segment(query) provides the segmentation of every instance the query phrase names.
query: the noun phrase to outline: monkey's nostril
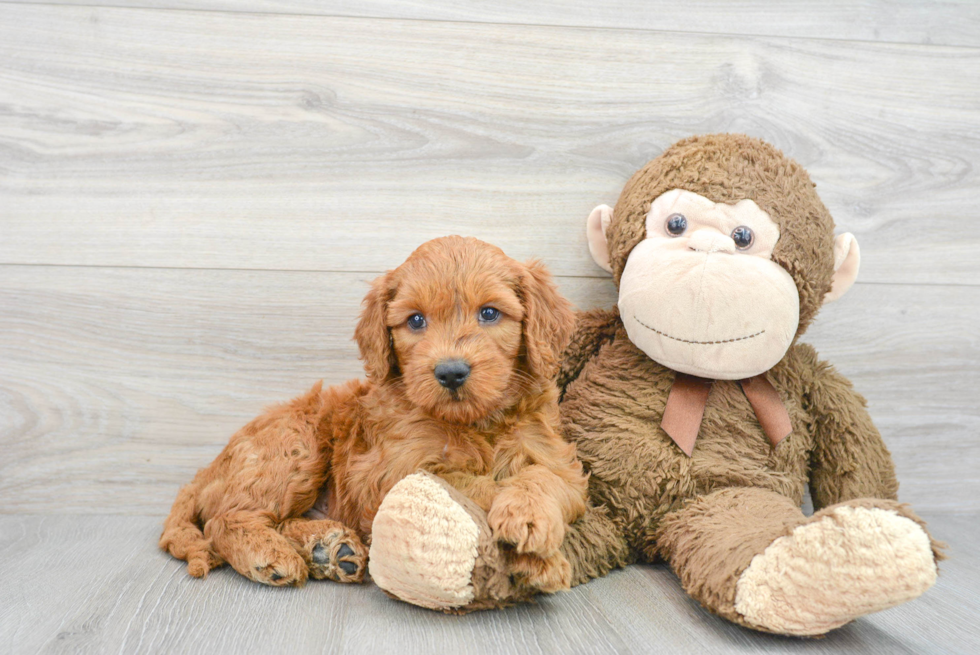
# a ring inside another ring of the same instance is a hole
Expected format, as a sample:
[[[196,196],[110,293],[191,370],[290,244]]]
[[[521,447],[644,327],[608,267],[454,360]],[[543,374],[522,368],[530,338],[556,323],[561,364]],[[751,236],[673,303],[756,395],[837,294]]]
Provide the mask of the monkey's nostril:
[[[463,385],[469,374],[471,369],[467,362],[460,360],[445,360],[437,364],[434,370],[434,375],[440,384],[450,390],[454,391]]]

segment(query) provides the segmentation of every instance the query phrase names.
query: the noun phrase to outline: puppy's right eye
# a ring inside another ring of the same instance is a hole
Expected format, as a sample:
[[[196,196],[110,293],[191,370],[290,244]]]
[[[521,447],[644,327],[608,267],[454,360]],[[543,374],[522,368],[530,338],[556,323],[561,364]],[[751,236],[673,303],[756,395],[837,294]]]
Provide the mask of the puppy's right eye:
[[[427,325],[424,317],[421,313],[417,313],[410,316],[407,321],[407,325],[411,330],[416,331],[423,329]]]
[[[493,307],[488,306],[482,308],[479,313],[480,320],[486,323],[491,323],[495,322],[499,319],[501,314],[500,311]]]

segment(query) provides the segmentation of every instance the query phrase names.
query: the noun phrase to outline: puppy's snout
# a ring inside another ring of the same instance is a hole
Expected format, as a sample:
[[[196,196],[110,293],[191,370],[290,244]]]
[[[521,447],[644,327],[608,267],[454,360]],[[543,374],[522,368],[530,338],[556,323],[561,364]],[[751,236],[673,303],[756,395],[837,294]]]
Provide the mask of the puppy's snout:
[[[444,387],[452,391],[454,391],[464,384],[470,372],[471,368],[466,361],[458,360],[445,360],[436,365],[434,370],[434,374],[438,382]]]

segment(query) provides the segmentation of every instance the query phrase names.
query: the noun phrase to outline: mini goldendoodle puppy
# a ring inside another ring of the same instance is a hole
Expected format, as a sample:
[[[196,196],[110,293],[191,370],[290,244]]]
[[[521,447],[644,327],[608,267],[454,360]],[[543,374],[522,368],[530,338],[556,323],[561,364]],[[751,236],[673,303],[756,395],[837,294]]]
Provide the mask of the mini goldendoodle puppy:
[[[481,240],[453,236],[424,243],[401,266],[373,281],[355,332],[367,377],[323,390],[320,383],[291,402],[275,406],[237,432],[216,459],[180,491],[165,524],[159,547],[188,562],[188,573],[198,578],[225,562],[253,581],[276,586],[303,584],[309,577],[356,583],[363,579],[373,518],[387,491],[403,477],[422,468],[443,478],[487,511],[493,535],[524,563],[529,583],[546,592],[569,587],[571,570],[559,549],[567,525],[584,514],[587,482],[573,447],[559,437],[558,396],[554,378],[574,321],[569,304],[557,292],[545,268],[535,261],[523,265]]]

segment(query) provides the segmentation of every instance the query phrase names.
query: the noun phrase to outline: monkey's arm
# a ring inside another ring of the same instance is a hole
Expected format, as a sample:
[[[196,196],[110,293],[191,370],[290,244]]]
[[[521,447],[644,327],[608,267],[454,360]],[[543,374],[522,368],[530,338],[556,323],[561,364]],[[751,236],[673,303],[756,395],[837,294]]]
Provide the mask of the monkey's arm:
[[[897,499],[898,485],[891,456],[867,411],[865,399],[854,390],[851,382],[841,375],[828,363],[817,360],[815,353],[809,349],[812,355],[814,376],[807,395],[810,413],[813,420],[815,443],[811,458],[810,486],[815,510],[843,501],[860,498]]]
[[[563,396],[566,386],[576,379],[585,365],[598,351],[603,344],[612,340],[620,324],[619,309],[615,307],[611,310],[593,310],[576,312],[576,324],[571,340],[563,354],[557,382],[559,390]]]

